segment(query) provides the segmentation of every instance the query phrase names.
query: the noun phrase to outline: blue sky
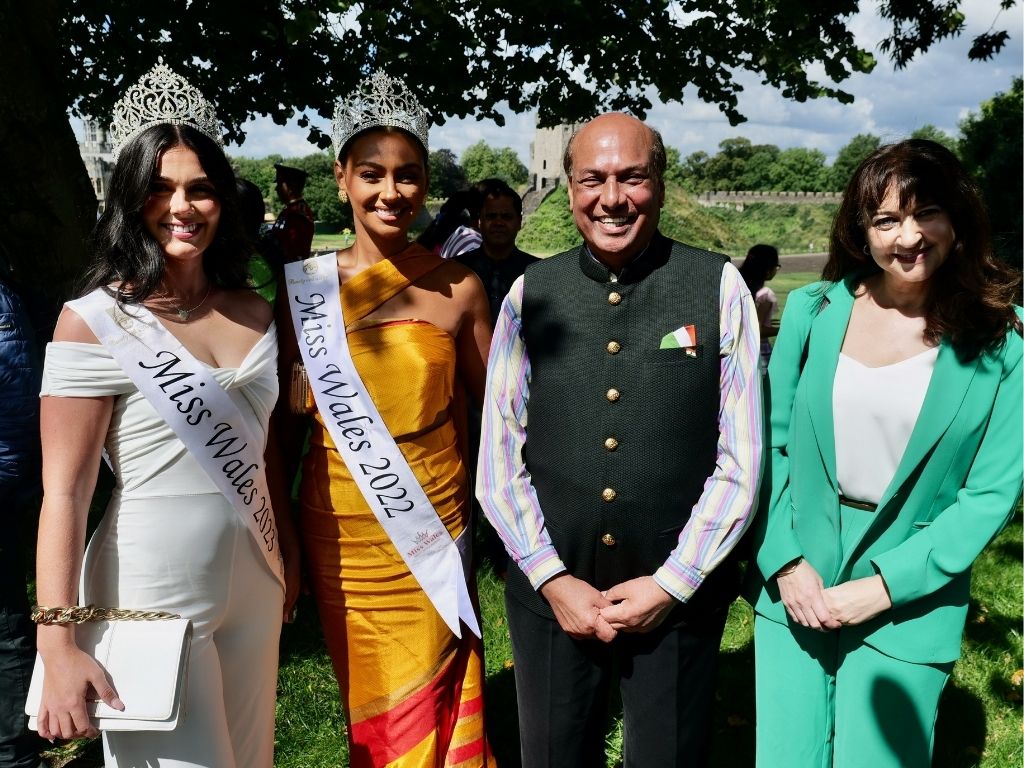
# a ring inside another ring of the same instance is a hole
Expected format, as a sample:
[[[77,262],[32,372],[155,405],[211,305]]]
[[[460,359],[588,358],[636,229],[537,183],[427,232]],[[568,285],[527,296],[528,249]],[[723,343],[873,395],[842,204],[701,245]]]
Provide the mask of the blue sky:
[[[1024,20],[1020,5],[999,15],[998,0],[965,0],[967,30],[959,38],[942,42],[898,72],[875,46],[887,29],[871,2],[850,23],[860,45],[874,50],[879,63],[871,74],[851,77],[840,86],[856,96],[852,105],[822,99],[800,104],[783,98],[775,89],[760,84],[755,77],[744,78],[739,108],[749,121],[732,128],[715,106],[705,104],[689,93],[684,104],[656,102],[646,119],[663,133],[666,144],[679,148],[684,156],[701,149],[713,154],[722,139],[742,135],[757,143],[770,143],[783,147],[808,147],[822,150],[830,159],[856,133],[872,133],[890,141],[904,137],[920,126],[929,123],[955,135],[959,121],[998,91],[1008,90],[1014,76],[1022,75]],[[534,114],[507,114],[504,128],[491,122],[457,118],[431,129],[431,149],[447,147],[459,155],[468,146],[482,139],[494,147],[510,146],[527,165],[534,128]],[[274,153],[298,157],[317,150],[305,140],[307,131],[293,123],[279,127],[265,117],[248,122],[245,145],[228,147],[229,154],[259,157]],[[1009,31],[1010,42],[999,55],[987,62],[970,62],[967,57],[971,39],[994,24]],[[327,120],[318,120],[319,128],[328,129]]]

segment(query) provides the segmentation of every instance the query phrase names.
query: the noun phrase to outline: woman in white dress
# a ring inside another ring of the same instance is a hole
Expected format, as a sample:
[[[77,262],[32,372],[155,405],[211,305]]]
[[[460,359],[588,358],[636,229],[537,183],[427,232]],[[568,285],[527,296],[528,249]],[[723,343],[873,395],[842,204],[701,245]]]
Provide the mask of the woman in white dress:
[[[86,278],[85,297],[65,306],[46,356],[41,408],[45,493],[39,527],[37,590],[41,606],[96,606],[172,612],[194,622],[184,720],[169,732],[104,732],[104,747],[107,766],[269,768],[272,764],[278,641],[282,618],[295,602],[295,577],[286,597],[278,554],[283,548],[289,576],[297,570],[286,518],[274,538],[272,518],[264,523],[266,541],[251,534],[236,500],[222,493],[209,463],[188,451],[178,435],[223,415],[203,413],[203,398],[218,387],[226,393],[238,428],[251,440],[258,465],[266,448],[269,416],[277,396],[276,335],[270,306],[247,287],[247,246],[239,225],[234,176],[220,145],[219,127],[208,103],[189,84],[162,65],[145,75],[114,111],[115,164],[105,211],[92,236],[93,261]],[[74,625],[40,623],[37,642],[46,670],[39,720],[39,734],[48,739],[96,735],[85,700],[98,697],[118,710],[125,706],[98,664],[75,645]],[[181,417],[165,418],[159,396],[144,397],[132,376],[139,373],[100,342],[88,301],[99,302],[133,337],[132,322],[145,327],[198,371],[194,383],[209,376],[206,388],[184,393],[187,376],[153,377]],[[101,456],[104,451],[117,480],[108,508],[83,557],[86,522]]]

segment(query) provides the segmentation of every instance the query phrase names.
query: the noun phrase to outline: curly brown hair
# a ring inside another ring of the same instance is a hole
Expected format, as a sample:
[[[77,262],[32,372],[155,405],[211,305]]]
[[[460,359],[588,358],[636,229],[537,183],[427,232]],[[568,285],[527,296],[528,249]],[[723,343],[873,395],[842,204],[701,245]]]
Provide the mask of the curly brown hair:
[[[1013,305],[1021,287],[1021,272],[998,260],[993,253],[989,221],[979,189],[953,153],[938,143],[924,139],[911,139],[878,148],[859,165],[848,184],[832,226],[829,257],[821,275],[824,281],[836,282],[857,271],[866,277],[881,271],[867,251],[867,227],[891,187],[896,187],[901,209],[915,203],[939,205],[950,218],[956,238],[952,253],[931,277],[925,336],[932,344],[947,336],[962,359],[969,360],[1001,341],[1017,321]]]

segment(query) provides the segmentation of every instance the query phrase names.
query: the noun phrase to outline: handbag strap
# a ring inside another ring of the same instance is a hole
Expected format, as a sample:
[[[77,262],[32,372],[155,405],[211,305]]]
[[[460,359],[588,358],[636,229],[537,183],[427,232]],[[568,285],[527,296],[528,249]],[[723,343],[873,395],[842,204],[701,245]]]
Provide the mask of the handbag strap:
[[[92,605],[82,606],[47,607],[35,605],[32,610],[31,619],[35,624],[54,625],[81,624],[92,621],[130,620],[135,621],[151,621],[179,619],[180,615],[159,611],[151,611],[109,608],[102,608]]]

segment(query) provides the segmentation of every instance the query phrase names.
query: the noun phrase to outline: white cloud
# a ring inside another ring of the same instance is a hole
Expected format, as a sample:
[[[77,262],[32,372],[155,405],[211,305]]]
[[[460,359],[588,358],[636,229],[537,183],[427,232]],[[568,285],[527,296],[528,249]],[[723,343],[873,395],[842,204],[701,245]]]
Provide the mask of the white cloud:
[[[248,121],[243,127],[247,137],[242,145],[230,145],[226,148],[229,155],[259,157],[275,154],[285,157],[300,157],[321,151],[316,145],[308,141],[308,129],[301,128],[295,119],[290,120],[286,126],[278,126],[270,118],[263,117]],[[327,125],[321,125],[321,129],[326,129]]]

